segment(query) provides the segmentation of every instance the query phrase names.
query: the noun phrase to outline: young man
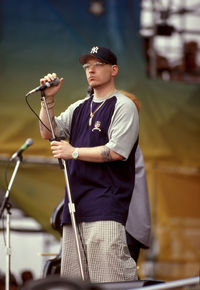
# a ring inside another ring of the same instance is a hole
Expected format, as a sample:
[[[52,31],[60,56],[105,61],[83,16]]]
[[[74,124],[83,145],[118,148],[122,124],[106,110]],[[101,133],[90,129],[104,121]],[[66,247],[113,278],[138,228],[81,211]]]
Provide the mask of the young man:
[[[93,282],[107,282],[124,281],[137,279],[136,266],[135,262],[131,257],[127,247],[125,229],[129,205],[134,186],[135,153],[138,142],[139,122],[137,109],[134,103],[115,88],[115,77],[118,72],[117,59],[113,52],[106,48],[97,46],[92,48],[90,52],[81,56],[80,61],[85,71],[88,83],[94,90],[94,94],[72,104],[59,117],[54,117],[54,97],[62,85],[63,78],[61,78],[58,85],[45,89],[45,95],[54,130],[56,136],[64,138],[69,141],[53,141],[50,146],[54,157],[67,160],[70,187],[76,210],[75,216],[78,226],[81,244],[82,257],[85,277]],[[68,198],[66,193],[62,220],[63,230],[61,274],[70,278],[80,278],[80,272],[74,237],[68,206]],[[46,139],[52,138],[51,133],[40,123],[41,136]],[[43,102],[40,113],[41,120],[48,126],[48,120]],[[41,85],[54,79],[58,76],[54,73],[46,76],[40,80]]]

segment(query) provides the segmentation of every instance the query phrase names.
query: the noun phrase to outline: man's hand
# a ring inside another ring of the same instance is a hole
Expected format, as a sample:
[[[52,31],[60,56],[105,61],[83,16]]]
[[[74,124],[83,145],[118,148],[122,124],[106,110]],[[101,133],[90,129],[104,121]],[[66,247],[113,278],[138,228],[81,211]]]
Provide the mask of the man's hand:
[[[59,81],[59,84],[55,86],[49,87],[51,88],[46,88],[44,91],[46,99],[47,98],[54,98],[54,97],[59,90],[62,84],[63,80],[63,79],[62,77]],[[42,85],[46,83],[46,82],[50,82],[55,80],[57,77],[56,73],[50,73],[48,74],[42,78],[40,80],[40,84]]]
[[[55,141],[51,142],[51,147],[52,153],[55,158],[59,158],[67,160],[72,159],[72,154],[75,148],[68,143],[68,142],[62,140],[60,141]]]

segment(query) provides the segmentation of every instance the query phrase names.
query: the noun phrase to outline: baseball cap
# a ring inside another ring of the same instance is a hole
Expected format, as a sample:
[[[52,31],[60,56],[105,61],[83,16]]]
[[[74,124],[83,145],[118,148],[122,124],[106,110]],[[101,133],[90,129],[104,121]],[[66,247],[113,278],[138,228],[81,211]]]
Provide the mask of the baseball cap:
[[[100,60],[105,63],[110,64],[112,65],[117,64],[117,58],[115,54],[109,49],[104,47],[94,46],[93,46],[90,51],[86,54],[82,55],[80,58],[80,62],[81,64],[85,64],[86,63],[88,58],[92,56],[99,59]]]

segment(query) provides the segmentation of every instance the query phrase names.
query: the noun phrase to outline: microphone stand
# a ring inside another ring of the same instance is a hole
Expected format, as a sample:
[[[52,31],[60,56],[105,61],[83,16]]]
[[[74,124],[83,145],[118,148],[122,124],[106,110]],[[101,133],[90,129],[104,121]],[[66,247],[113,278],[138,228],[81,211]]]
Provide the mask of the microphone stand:
[[[9,290],[10,288],[10,274],[11,256],[10,235],[10,221],[11,209],[11,205],[9,202],[9,194],[14,181],[16,175],[20,164],[22,160],[22,156],[21,153],[18,157],[13,173],[9,183],[8,188],[6,192],[5,196],[0,209],[0,218],[1,218],[5,209],[7,210],[6,221],[6,290]]]
[[[79,241],[78,236],[77,227],[75,217],[75,206],[73,202],[72,201],[70,186],[68,176],[67,170],[67,166],[65,160],[59,159],[58,159],[60,167],[62,170],[64,167],[64,173],[65,181],[67,189],[68,197],[68,205],[71,218],[72,226],[74,231],[75,237],[76,246],[78,257],[80,269],[81,276],[83,280],[85,280],[83,268],[83,265],[81,257]],[[55,140],[59,140],[59,138],[55,137],[55,135],[52,124],[48,109],[43,89],[42,91],[41,89],[41,100],[45,102],[44,103],[48,119],[50,126],[52,137],[53,139],[49,140],[51,141]]]

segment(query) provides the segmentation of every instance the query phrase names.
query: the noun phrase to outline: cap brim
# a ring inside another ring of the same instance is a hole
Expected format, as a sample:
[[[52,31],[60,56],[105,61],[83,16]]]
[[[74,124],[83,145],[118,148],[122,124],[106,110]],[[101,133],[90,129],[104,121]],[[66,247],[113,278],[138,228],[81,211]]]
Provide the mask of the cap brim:
[[[92,57],[93,58],[99,59],[100,60],[105,63],[109,63],[109,62],[104,60],[103,58],[95,56],[92,54],[85,54],[80,57],[80,62],[83,66],[87,61],[88,59]]]
[[[85,54],[80,57],[80,62],[82,65],[86,63],[88,58],[92,57],[92,55],[90,54]]]

